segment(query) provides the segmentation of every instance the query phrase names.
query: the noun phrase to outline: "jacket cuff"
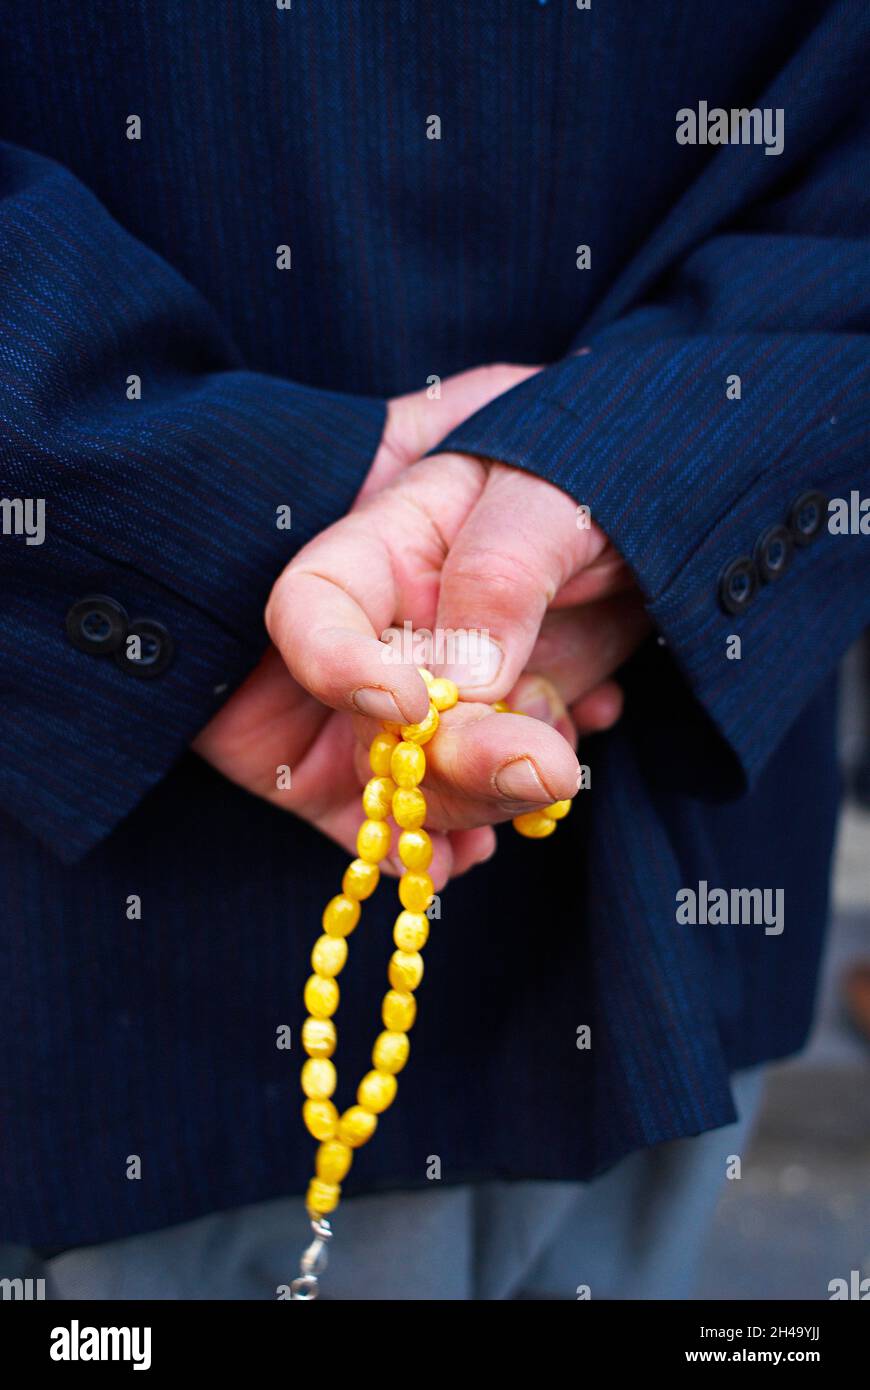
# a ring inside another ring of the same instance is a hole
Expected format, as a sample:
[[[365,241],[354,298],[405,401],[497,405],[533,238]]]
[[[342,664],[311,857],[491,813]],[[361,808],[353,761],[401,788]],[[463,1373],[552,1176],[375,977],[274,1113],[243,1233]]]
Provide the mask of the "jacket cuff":
[[[239,372],[234,383],[223,382],[222,407],[232,397],[235,428],[243,415],[251,428],[242,464],[227,443],[227,418],[199,418],[197,438],[187,447],[207,451],[211,431],[218,458],[194,496],[125,508],[114,517],[111,558],[77,526],[69,536],[54,521],[69,525],[70,505],[45,498],[46,528],[42,544],[28,545],[24,536],[8,536],[0,549],[0,639],[5,653],[3,687],[4,756],[0,768],[0,804],[68,864],[79,859],[117,825],[161,778],[260,658],[267,644],[262,612],[272,584],[296,549],[348,511],[378,448],[386,411],[379,401],[311,392],[264,377]],[[154,673],[149,677],[124,658],[126,641],[108,653],[82,639],[81,622],[98,636],[104,606],[80,602],[96,594],[119,606],[122,627],[134,633],[141,618]],[[278,507],[290,507],[290,530],[278,528]],[[184,535],[199,528],[202,540],[185,551]],[[97,517],[95,536],[106,532]]]
[[[652,616],[693,696],[695,722],[712,761],[706,769],[710,795],[735,796],[752,784],[780,739],[870,617],[870,546],[861,534],[831,534],[826,502],[868,482],[866,389],[870,376],[866,341],[856,336],[818,334],[661,341],[611,347],[605,342],[531,378],[459,426],[438,447],[501,461],[536,474],[570,494],[610,539],[634,572]],[[816,522],[812,537],[797,534],[797,501],[810,492],[816,494]],[[778,577],[764,577],[777,540],[788,553]],[[730,399],[726,380],[732,371],[742,376],[742,398]]]

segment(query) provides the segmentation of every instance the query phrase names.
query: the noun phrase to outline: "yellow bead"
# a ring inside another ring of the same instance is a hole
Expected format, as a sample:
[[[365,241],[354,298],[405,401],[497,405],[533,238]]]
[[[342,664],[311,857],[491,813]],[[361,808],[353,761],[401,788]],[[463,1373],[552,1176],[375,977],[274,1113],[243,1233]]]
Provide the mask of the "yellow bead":
[[[516,816],[513,821],[514,828],[524,837],[536,839],[545,838],[555,831],[558,822],[546,816],[542,811],[533,811]]]
[[[340,1183],[347,1174],[352,1164],[353,1155],[349,1146],[336,1140],[329,1140],[320,1145],[315,1158],[315,1169],[318,1178],[325,1182],[332,1183]]]
[[[434,893],[434,885],[430,876],[423,872],[405,872],[399,880],[398,894],[403,907],[413,912],[423,912],[430,906]]]
[[[393,749],[397,746],[399,739],[394,733],[380,732],[374,736],[369,749],[369,760],[373,773],[377,776],[390,776],[390,760]]]
[[[316,941],[311,954],[311,965],[316,975],[326,977],[333,977],[339,974],[346,962],[348,954],[348,948],[346,938],[323,935]]]
[[[374,891],[379,881],[380,873],[378,866],[357,858],[353,860],[346,870],[342,880],[343,895],[356,902],[369,898]]]
[[[334,1211],[340,1200],[341,1190],[339,1185],[322,1181],[316,1178],[309,1183],[306,1198],[306,1205],[309,1212],[316,1215],[324,1215]]]
[[[397,1092],[397,1082],[393,1075],[373,1070],[366,1074],[359,1085],[357,1093],[358,1102],[365,1109],[375,1114],[379,1114],[386,1110],[393,1101]]]
[[[358,901],[348,895],[343,894],[334,896],[327,905],[322,916],[322,924],[324,932],[331,937],[346,937],[355,928],[359,920],[361,911]]]
[[[427,805],[423,793],[417,788],[398,788],[394,794],[392,805],[392,815],[398,826],[402,829],[417,829],[423,825],[427,811]]]
[[[430,688],[436,679],[432,672],[426,668],[418,667],[417,669],[428,688]]]
[[[338,1122],[338,1134],[341,1141],[353,1149],[362,1146],[371,1138],[377,1127],[377,1116],[359,1105],[355,1105],[346,1110]]]
[[[315,974],[308,979],[304,991],[304,1002],[309,1014],[316,1018],[321,1019],[329,1018],[336,1010],[339,1000],[339,988],[335,980],[331,978],[325,978]]]
[[[438,729],[440,718],[438,711],[432,703],[423,721],[418,723],[402,725],[401,732],[403,740],[422,746],[431,740]]]
[[[379,821],[386,820],[391,811],[392,798],[396,788],[391,778],[384,776],[371,778],[362,792],[362,803],[364,812],[370,820]]]
[[[333,1094],[337,1081],[336,1068],[330,1059],[322,1058],[309,1058],[302,1067],[301,1076],[301,1083],[303,1091],[311,1100],[326,1100]]]
[[[337,1039],[335,1026],[330,1019],[321,1019],[310,1017],[305,1020],[302,1030],[302,1041],[303,1047],[308,1056],[316,1058],[321,1057],[326,1058],[331,1056],[335,1049]]]
[[[395,922],[393,936],[396,945],[401,951],[410,952],[416,952],[422,949],[428,939],[429,931],[429,922],[425,913],[411,912],[406,910],[400,913]]]
[[[495,712],[511,712],[510,708],[504,700],[499,700],[494,703],[492,707]]]
[[[377,1038],[372,1051],[372,1062],[378,1072],[393,1074],[400,1072],[408,1060],[410,1045],[406,1033],[402,1032],[384,1031]]]
[[[388,970],[388,978],[394,990],[402,992],[412,991],[418,987],[423,975],[423,959],[419,952],[406,952],[398,949],[390,958]]]
[[[318,1140],[323,1141],[333,1138],[338,1130],[339,1122],[339,1114],[331,1100],[317,1100],[307,1099],[303,1106],[303,1118],[308,1131]]]
[[[404,866],[411,870],[418,871],[426,870],[431,863],[433,851],[431,839],[425,830],[421,829],[403,831],[399,838],[398,845],[399,858]]]
[[[391,776],[398,787],[406,789],[415,788],[424,778],[426,767],[426,758],[422,748],[412,742],[405,741],[398,744],[393,751],[391,759]]]
[[[570,811],[572,804],[571,799],[566,799],[555,802],[546,807],[542,808],[542,814],[548,818],[556,821],[565,817]]]
[[[439,712],[444,712],[457,704],[459,697],[458,687],[453,681],[447,678],[435,678],[429,687],[429,698]]]
[[[413,995],[403,991],[392,989],[385,995],[382,1006],[382,1019],[386,1028],[395,1032],[408,1032],[413,1025],[416,1017],[416,1002]]]
[[[362,824],[358,832],[356,844],[359,857],[366,862],[376,864],[385,857],[389,850],[391,837],[390,825],[385,820],[375,820],[367,819]]]

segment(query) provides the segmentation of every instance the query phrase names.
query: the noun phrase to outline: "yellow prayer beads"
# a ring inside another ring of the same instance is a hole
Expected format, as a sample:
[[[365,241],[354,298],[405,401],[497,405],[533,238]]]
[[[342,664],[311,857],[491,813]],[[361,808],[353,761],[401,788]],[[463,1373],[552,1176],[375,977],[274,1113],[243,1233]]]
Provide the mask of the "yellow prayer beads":
[[[410,1030],[416,1018],[416,1002],[412,993],[392,989],[387,992],[384,998],[382,1008],[382,1021],[387,1029],[406,1032]]]
[[[362,800],[363,809],[367,817],[373,821],[385,821],[391,812],[392,798],[396,788],[395,784],[389,776],[375,776],[367,783],[363,791]]]
[[[372,1061],[376,1072],[394,1074],[399,1072],[407,1062],[410,1049],[410,1044],[406,1033],[385,1031],[378,1036],[373,1048]]]
[[[360,1105],[354,1105],[344,1112],[338,1122],[338,1134],[340,1139],[351,1148],[359,1147],[370,1139],[374,1133],[377,1126],[377,1116],[372,1112],[365,1109]]]
[[[408,830],[419,829],[423,824],[427,810],[425,799],[418,788],[400,788],[394,793],[392,807],[393,818],[401,829]]]
[[[308,1099],[303,1106],[303,1119],[310,1133],[317,1139],[322,1141],[333,1137],[339,1127],[339,1114],[334,1104],[329,1100],[316,1100]]]
[[[339,1183],[346,1175],[351,1165],[352,1159],[352,1152],[349,1146],[337,1140],[328,1140],[321,1143],[316,1155],[315,1162],[316,1176],[324,1182]]]
[[[326,1218],[340,1202],[341,1184],[352,1166],[354,1150],[369,1141],[377,1129],[378,1117],[395,1101],[398,1074],[406,1065],[410,1052],[409,1030],[414,1026],[417,1007],[414,994],[424,975],[422,952],[430,933],[427,911],[434,894],[434,882],[427,871],[433,859],[433,843],[423,826],[428,808],[420,785],[426,773],[425,745],[436,735],[442,715],[459,701],[456,684],[419,668],[431,699],[427,716],[417,724],[385,724],[369,746],[369,762],[373,774],[361,793],[364,818],[357,836],[357,856],[343,873],[342,892],[329,901],[322,916],[323,933],[312,948],[312,974],[305,985],[304,1000],[308,1015],[302,1027],[302,1043],[307,1056],[301,1075],[304,1123],[319,1145],[305,1201],[316,1238],[303,1256],[300,1277],[290,1286],[293,1299],[316,1298],[318,1274],[332,1230]],[[370,897],[379,883],[379,865],[389,852],[392,839],[390,817],[399,828],[398,857],[403,869],[397,890],[402,907],[393,929],[395,948],[388,965],[389,988],[382,1002],[383,1029],[372,1048],[372,1067],[359,1084],[356,1103],[340,1114],[331,1098],[337,1083],[337,1071],[331,1059],[338,1039],[332,1017],[340,1003],[336,977],[347,963],[348,937],[360,921],[361,902]],[[568,800],[514,818],[515,829],[529,838],[546,838],[571,808]],[[494,708],[508,710],[501,701]]]
[[[336,937],[346,937],[357,925],[360,915],[360,907],[355,895],[343,894],[332,898],[323,913],[322,923],[325,934]],[[346,872],[345,879],[350,875],[355,865],[365,862],[360,860],[355,860]],[[373,869],[379,874],[376,865],[366,864],[366,869]]]
[[[362,1108],[378,1115],[391,1105],[397,1092],[397,1082],[392,1074],[372,1069],[363,1078],[358,1087],[357,1099]]]
[[[425,773],[426,759],[422,747],[417,743],[403,739],[392,751],[390,763],[391,775],[397,787],[404,789],[415,789],[422,780]]]
[[[321,1019],[310,1017],[305,1020],[302,1031],[302,1045],[309,1057],[330,1057],[334,1051],[337,1041],[337,1036],[335,1026],[330,1019]]]
[[[342,880],[343,895],[352,900],[358,902],[368,898],[374,891],[379,880],[380,872],[376,864],[367,862],[361,859],[354,859],[346,870]],[[356,920],[359,916],[359,910],[356,911]]]
[[[304,1001],[310,1015],[319,1019],[329,1018],[336,1010],[339,1000],[339,988],[334,979],[317,975],[312,975],[307,982],[304,991]]]
[[[391,838],[390,829],[385,820],[381,819],[377,820],[367,819],[361,824],[357,837],[357,851],[360,858],[365,862],[371,864],[378,864],[388,853]]]
[[[405,830],[399,837],[398,846],[399,857],[403,865],[408,869],[414,871],[422,871],[428,869],[432,859],[433,848],[430,837],[425,830],[421,829]]]
[[[395,922],[393,935],[396,946],[403,952],[418,952],[428,941],[429,926],[428,918],[424,912],[412,912],[405,909],[400,913]]]
[[[399,881],[399,898],[404,908],[412,912],[425,912],[430,905],[434,896],[434,884],[428,873],[408,871],[403,873]]]
[[[348,950],[346,938],[323,935],[316,942],[311,955],[311,966],[316,975],[326,977],[334,977],[340,973],[346,963]]]

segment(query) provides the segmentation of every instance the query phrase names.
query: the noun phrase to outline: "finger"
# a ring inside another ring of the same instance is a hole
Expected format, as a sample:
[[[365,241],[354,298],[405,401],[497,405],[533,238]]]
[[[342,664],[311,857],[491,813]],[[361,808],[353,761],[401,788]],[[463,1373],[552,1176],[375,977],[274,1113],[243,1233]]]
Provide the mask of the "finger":
[[[576,735],[569,720],[570,740],[536,719],[494,712],[489,706],[464,703],[442,715],[437,737],[425,746],[428,767],[421,788],[427,800],[426,828],[453,831],[495,825],[525,812],[575,795],[580,768],[573,750]],[[364,781],[368,773],[368,746],[377,727],[374,721],[357,719],[353,722],[359,740],[355,756],[357,774]]]
[[[629,567],[612,546],[608,546],[598,560],[578,572],[555,597],[550,609],[557,609],[590,603],[636,588],[636,581]]]
[[[272,596],[266,625],[292,676],[319,701],[335,709],[361,712],[380,719],[407,723],[424,718],[428,704],[425,684],[415,668],[407,664],[387,665],[387,650],[377,635],[389,624],[378,628],[368,615],[367,608],[377,616],[379,604],[378,583],[393,591],[389,568],[365,538],[344,536],[340,566],[326,545],[312,563],[319,563],[323,573],[289,569],[280,577]],[[365,575],[359,598],[344,588],[338,571],[346,566],[352,574],[356,565],[366,565],[355,572]]]
[[[574,725],[561,695],[555,684],[547,676],[523,674],[508,695],[505,702],[511,711],[538,719],[554,728],[573,746],[576,736]]]
[[[417,667],[380,638],[399,615],[416,619],[415,607],[434,609],[435,593],[444,555],[484,487],[485,471],[477,461],[458,455],[444,455],[414,465],[395,483],[307,544],[278,578],[266,608],[266,625],[293,676],[315,697],[334,708],[357,711],[382,720],[414,722],[425,717],[429,700]]]
[[[470,369],[432,384],[427,388],[388,401],[386,422],[381,443],[357,500],[357,504],[392,481],[414,460],[429,452],[456,426],[496,397],[538,372],[541,368],[507,364],[493,364]]]
[[[464,696],[489,701],[503,697],[526,667],[549,603],[577,571],[598,558],[608,543],[598,528],[578,529],[575,505],[567,495],[546,482],[510,468],[493,465],[482,494],[458,534],[444,563],[436,624],[441,631],[464,635],[464,649],[457,658],[442,664],[439,671],[455,680]]]
[[[622,689],[616,682],[604,682],[571,706],[571,716],[578,735],[582,737],[611,728],[621,717],[624,701]]]
[[[556,688],[566,704],[570,705],[609,679],[633,652],[651,629],[652,625],[640,594],[635,586],[630,593],[563,611],[547,613],[528,663],[529,672],[544,673]]]
[[[435,448],[441,439],[470,416],[497,397],[541,370],[538,366],[496,363],[472,368],[444,379],[434,394],[430,388],[395,398],[389,402],[386,435],[408,459],[415,459]]]
[[[455,819],[433,811],[433,798],[438,794],[433,792],[428,782],[424,781],[423,790],[427,798],[427,813],[423,826],[434,835],[440,830],[450,830],[448,837],[452,856],[452,864],[449,869],[450,877],[454,878],[492,857],[497,845],[494,832],[486,819],[486,811],[472,829],[451,830]],[[381,729],[376,721],[357,717],[354,722],[358,736],[354,752],[355,771],[361,788],[372,775],[369,759],[369,748],[372,737]],[[390,871],[401,873],[402,867],[395,857],[390,866]]]
[[[497,843],[495,832],[490,825],[477,828],[450,832],[448,837],[453,851],[453,866],[452,877],[456,877],[474,867],[489,860],[496,851]]]
[[[428,746],[427,771],[423,786],[432,798],[432,824],[439,828],[459,828],[497,822],[575,794],[579,767],[572,747],[556,730],[534,719],[518,715],[494,713],[489,707],[466,704],[443,715],[437,738]]]

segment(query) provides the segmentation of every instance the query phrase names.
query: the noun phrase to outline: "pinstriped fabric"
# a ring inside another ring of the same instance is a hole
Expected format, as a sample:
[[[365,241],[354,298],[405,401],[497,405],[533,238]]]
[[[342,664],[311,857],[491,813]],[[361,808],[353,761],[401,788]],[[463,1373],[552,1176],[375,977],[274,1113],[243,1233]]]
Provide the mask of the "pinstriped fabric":
[[[843,496],[867,478],[867,130],[856,118],[866,66],[867,13],[858,3],[738,0],[702,6],[437,0],[215,6],[209,2],[0,6],[0,468],[3,494],[46,497],[48,534],[41,548],[0,537],[0,798],[0,1238],[53,1246],[101,1240],[304,1188],[311,1154],[297,1121],[295,1053],[275,1049],[276,1027],[297,1028],[310,931],[344,858],[309,829],[226,784],[182,750],[262,649],[262,601],[288,553],[347,509],[381,435],[384,398],[481,361],[514,360],[554,364],[455,432],[452,446],[503,458],[548,478],[591,507],[635,567],[669,646],[641,651],[625,671],[626,716],[617,730],[583,749],[594,781],[560,834],[544,846],[504,838],[495,862],[451,886],[431,941],[408,1088],[354,1168],[348,1192],[423,1185],[429,1154],[440,1155],[444,1180],[590,1177],[635,1148],[721,1125],[733,1117],[728,1073],[800,1047],[811,1015],[837,791],[831,671],[867,612],[866,538],[824,536],[738,620],[716,607],[716,575],[809,485]],[[66,645],[62,618],[73,599],[97,590],[171,628],[178,657],[162,679],[137,683]],[[676,145],[674,113],[701,100],[748,106],[761,101],[786,109],[784,153]],[[750,927],[676,928],[674,893],[699,881],[784,889],[788,924],[781,938]],[[393,913],[373,902],[342,1000],[342,1076],[364,1070]],[[722,661],[723,634],[742,633],[744,661]],[[725,401],[727,373],[743,376],[742,401]],[[293,505],[292,533],[273,526],[281,503]],[[142,376],[141,403],[123,394],[130,373]],[[142,895],[142,922],[124,915],[130,893]],[[142,140],[125,139],[127,115],[142,117]],[[592,269],[576,269],[576,245],[592,246]],[[126,1180],[129,1154],[142,1157],[142,1181]],[[292,247],[292,271],[275,269],[280,244]],[[441,117],[441,140],[425,139],[430,115]],[[592,1028],[591,1050],[574,1045],[580,1025]]]
[[[868,17],[849,6],[834,6],[757,103],[786,111],[794,140],[787,157],[787,180],[741,145],[721,150],[620,278],[573,345],[574,353],[453,430],[443,447],[501,459],[540,474],[585,503],[633,568],[691,686],[728,742],[748,783],[849,642],[870,620],[870,554],[860,534],[831,537],[796,559],[785,585],[767,587],[740,620],[719,609],[716,579],[729,560],[750,552],[759,533],[785,519],[790,502],[810,488],[843,499],[870,478],[870,123],[858,97],[870,48]],[[751,662],[722,662],[721,651],[730,632],[737,631],[754,655]],[[725,392],[732,373],[741,379],[739,402]],[[789,605],[789,641],[781,638],[782,602]],[[832,81],[809,81],[827,62]],[[778,699],[765,698],[773,682]]]
[[[58,166],[9,146],[0,147],[0,175],[8,195],[0,201],[0,273],[5,289],[0,459],[7,496],[46,498],[48,543],[38,548],[6,542],[0,560],[8,585],[0,622],[8,631],[8,688],[25,694],[9,701],[9,726],[16,731],[0,770],[2,803],[67,858],[78,856],[111,828],[162,774],[216,708],[215,688],[235,684],[264,645],[262,610],[272,582],[293,549],[347,511],[376,450],[385,417],[382,402],[309,388],[238,368],[239,354],[198,293],[114,223],[85,189]],[[181,657],[172,680],[135,698],[124,675],[104,662],[99,676],[60,639],[70,597],[89,592],[109,593],[137,611],[172,617]],[[59,745],[79,751],[76,777],[33,774]],[[118,726],[104,776],[88,772],[100,733]],[[142,380],[142,401],[133,404],[124,392],[133,370]],[[291,504],[295,530],[277,529],[277,508]],[[34,689],[34,648],[44,652]]]

